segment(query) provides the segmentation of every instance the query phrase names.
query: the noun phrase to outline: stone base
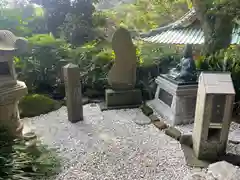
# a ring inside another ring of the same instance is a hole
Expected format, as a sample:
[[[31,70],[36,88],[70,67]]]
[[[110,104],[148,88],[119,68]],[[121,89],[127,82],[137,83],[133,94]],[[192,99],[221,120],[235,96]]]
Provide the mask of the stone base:
[[[141,90],[137,89],[129,90],[122,90],[120,91],[116,90],[108,89],[105,92],[105,100],[106,106],[110,108],[111,107],[125,107],[140,106],[142,103],[142,95]]]
[[[18,104],[19,99],[23,97],[27,92],[27,88],[25,84],[25,83],[18,81],[15,85],[9,86],[11,85],[5,86],[0,88],[0,128],[6,128],[12,136],[18,137],[22,135],[23,125],[23,124],[20,119],[19,115]]]
[[[180,84],[174,83],[174,81],[171,81],[162,75],[155,80],[158,85],[154,100],[149,102],[148,105],[150,106],[161,116],[171,125],[176,125],[189,124],[194,122],[195,111],[197,94],[198,87],[197,83],[186,84],[188,83]]]

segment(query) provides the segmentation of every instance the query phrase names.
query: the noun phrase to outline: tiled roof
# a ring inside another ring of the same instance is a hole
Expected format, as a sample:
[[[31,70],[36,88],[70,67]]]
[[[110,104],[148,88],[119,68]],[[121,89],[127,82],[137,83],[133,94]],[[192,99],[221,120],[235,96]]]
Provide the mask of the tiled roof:
[[[170,44],[203,44],[204,42],[204,35],[203,31],[199,28],[200,29],[194,28],[184,28],[182,29],[172,29],[156,34],[152,36],[141,38],[143,41],[155,43]],[[232,40],[231,44],[240,44],[240,26],[238,29],[234,29],[232,36]]]
[[[200,26],[196,26],[196,24],[200,24],[197,22],[196,11],[193,9],[177,21],[166,26],[158,28],[159,29],[151,30],[150,32],[146,33],[140,35],[141,40],[148,42],[156,43],[169,44],[203,44],[204,42],[204,34]],[[240,44],[240,26],[239,26],[233,30],[232,39],[231,45],[232,44]]]

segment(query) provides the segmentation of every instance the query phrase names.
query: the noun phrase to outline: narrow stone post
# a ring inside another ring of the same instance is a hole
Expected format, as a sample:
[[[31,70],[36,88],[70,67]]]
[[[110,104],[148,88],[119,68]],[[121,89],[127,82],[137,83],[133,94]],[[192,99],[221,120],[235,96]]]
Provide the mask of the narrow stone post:
[[[71,63],[63,67],[64,80],[65,86],[66,98],[68,114],[68,118],[70,122],[75,123],[83,120],[83,114],[82,97],[82,93],[80,77],[80,71],[78,66]]]

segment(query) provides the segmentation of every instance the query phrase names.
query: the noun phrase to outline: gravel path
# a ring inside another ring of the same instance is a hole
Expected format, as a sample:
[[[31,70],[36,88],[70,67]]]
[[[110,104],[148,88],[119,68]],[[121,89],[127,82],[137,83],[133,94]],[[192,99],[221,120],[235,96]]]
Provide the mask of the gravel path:
[[[76,124],[72,124],[67,121],[67,112],[66,107],[62,107],[60,110],[41,116],[29,119],[24,119],[26,129],[31,129],[35,131],[48,146],[56,148],[63,159],[63,169],[61,175],[60,173],[56,180],[69,180],[73,179],[80,180],[113,180],[117,179],[126,180],[138,180],[142,179],[147,180],[183,180],[185,176],[191,172],[190,168],[186,166],[184,156],[179,143],[167,136],[152,125],[142,126],[136,125],[133,121],[134,118],[142,118],[143,114],[139,109],[123,110],[116,110],[101,112],[98,106],[94,104],[84,105],[84,112],[85,120]]]

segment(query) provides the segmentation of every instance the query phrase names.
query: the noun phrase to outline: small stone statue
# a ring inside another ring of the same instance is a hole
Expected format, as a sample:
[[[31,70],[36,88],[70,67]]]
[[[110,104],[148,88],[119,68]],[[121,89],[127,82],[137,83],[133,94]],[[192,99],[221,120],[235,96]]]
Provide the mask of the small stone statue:
[[[197,79],[197,74],[195,62],[194,63],[192,52],[192,46],[189,44],[187,44],[184,51],[184,55],[182,59],[181,60],[180,64],[178,64],[176,68],[171,69],[169,73],[168,74],[169,77],[174,79],[175,80],[185,82],[196,81]]]

